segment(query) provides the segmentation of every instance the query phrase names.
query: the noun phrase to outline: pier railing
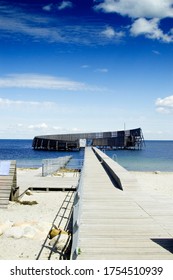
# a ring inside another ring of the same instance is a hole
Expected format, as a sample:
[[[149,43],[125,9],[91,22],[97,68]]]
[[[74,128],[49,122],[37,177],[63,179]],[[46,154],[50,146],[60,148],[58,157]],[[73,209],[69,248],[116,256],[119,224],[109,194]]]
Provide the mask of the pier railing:
[[[80,219],[82,203],[83,184],[84,177],[83,172],[84,174],[83,168],[81,174],[80,178],[76,192],[74,199],[73,208],[73,238],[71,251],[71,255],[70,259],[75,260],[80,252],[80,248],[78,247],[79,237],[79,231]]]
[[[63,157],[60,157],[52,159],[53,158],[49,159],[44,159],[42,162],[42,175],[43,177],[51,174],[57,171],[61,168],[66,166],[70,160],[71,160],[72,156],[67,156]]]

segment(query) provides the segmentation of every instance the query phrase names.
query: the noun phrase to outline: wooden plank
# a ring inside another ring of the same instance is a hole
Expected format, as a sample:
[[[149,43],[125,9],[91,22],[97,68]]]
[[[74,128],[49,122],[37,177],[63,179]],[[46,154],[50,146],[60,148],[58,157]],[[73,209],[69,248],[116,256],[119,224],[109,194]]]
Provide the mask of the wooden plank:
[[[83,176],[83,189],[81,201],[81,209],[79,227],[79,233],[78,246],[81,252],[76,258],[80,260],[105,259],[142,259],[153,259],[157,260],[162,259],[173,259],[173,246],[171,237],[173,233],[173,207],[170,198],[166,195],[162,197],[155,197],[153,193],[148,193],[138,186],[137,182],[127,170],[122,169],[122,167],[108,159],[108,162],[113,170],[118,174],[123,186],[123,191],[118,189],[114,186],[102,165],[93,152],[91,148],[86,148],[85,153]]]

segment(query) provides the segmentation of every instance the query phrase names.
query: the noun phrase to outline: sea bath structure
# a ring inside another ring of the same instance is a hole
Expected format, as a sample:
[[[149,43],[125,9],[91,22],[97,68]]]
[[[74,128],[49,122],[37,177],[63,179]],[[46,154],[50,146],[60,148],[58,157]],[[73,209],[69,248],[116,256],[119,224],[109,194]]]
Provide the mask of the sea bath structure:
[[[116,131],[106,132],[79,133],[75,134],[63,134],[49,135],[35,136],[33,140],[32,145],[33,149],[38,150],[46,150],[51,151],[49,150],[58,151],[75,151],[79,149],[84,146],[91,146],[100,148],[121,149],[142,149],[144,141],[143,134],[141,128],[136,128],[136,129]]]

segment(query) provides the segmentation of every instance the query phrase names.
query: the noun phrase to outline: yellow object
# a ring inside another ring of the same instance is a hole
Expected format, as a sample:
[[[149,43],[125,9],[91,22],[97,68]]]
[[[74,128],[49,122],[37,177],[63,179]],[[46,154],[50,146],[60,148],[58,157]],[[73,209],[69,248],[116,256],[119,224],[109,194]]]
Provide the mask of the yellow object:
[[[58,235],[63,234],[67,234],[68,236],[68,232],[60,229],[59,228],[57,229],[54,228],[50,230],[49,234],[49,238],[51,239]]]

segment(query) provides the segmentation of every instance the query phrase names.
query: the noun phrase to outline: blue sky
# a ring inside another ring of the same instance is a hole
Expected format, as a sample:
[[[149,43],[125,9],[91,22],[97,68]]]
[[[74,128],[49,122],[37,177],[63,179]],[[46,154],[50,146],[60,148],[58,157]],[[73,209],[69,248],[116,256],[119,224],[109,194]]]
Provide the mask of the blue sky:
[[[173,129],[172,125],[173,113],[173,0],[68,0],[6,1],[1,0],[0,6],[0,138],[23,138],[30,139],[37,135],[65,133],[104,131],[112,131],[124,129],[124,123],[127,130],[141,126],[145,139],[173,139]]]

